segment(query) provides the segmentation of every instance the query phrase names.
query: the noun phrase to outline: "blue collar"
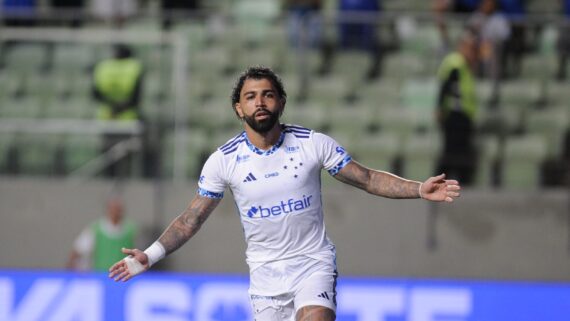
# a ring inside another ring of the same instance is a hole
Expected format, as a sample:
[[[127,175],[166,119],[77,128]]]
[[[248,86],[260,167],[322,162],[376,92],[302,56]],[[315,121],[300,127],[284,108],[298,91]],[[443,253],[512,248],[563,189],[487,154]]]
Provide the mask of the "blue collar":
[[[266,156],[268,156],[276,152],[280,147],[283,143],[285,136],[284,130],[283,132],[282,130],[279,138],[277,142],[271,148],[267,150],[263,150],[257,147],[252,144],[247,136],[247,133],[245,136],[247,145],[251,151],[259,155]]]

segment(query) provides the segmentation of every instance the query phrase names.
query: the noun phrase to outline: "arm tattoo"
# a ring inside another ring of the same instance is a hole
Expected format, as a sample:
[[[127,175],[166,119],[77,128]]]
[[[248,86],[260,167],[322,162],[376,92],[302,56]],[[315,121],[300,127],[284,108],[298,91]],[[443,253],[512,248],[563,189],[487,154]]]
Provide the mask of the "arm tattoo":
[[[169,226],[160,237],[159,241],[164,247],[167,255],[175,251],[191,238],[200,228],[218,204],[219,204],[220,200],[200,196],[196,196],[182,214],[173,220]]]
[[[372,194],[389,198],[419,198],[419,188],[420,182],[408,180],[387,172],[369,169],[354,161],[352,161],[343,168],[335,177],[341,181],[364,190]]]

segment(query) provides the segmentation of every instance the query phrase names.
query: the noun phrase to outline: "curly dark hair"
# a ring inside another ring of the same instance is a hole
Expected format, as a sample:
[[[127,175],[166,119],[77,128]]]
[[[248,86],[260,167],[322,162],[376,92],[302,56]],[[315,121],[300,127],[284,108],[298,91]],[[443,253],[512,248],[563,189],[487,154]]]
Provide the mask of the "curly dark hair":
[[[287,97],[287,95],[285,90],[281,79],[271,68],[263,66],[251,66],[241,73],[236,82],[233,88],[231,96],[232,103],[232,107],[239,119],[239,114],[237,113],[235,105],[239,102],[240,94],[244,84],[247,79],[254,79],[256,80],[265,79],[269,80],[277,92],[278,96],[285,104]]]

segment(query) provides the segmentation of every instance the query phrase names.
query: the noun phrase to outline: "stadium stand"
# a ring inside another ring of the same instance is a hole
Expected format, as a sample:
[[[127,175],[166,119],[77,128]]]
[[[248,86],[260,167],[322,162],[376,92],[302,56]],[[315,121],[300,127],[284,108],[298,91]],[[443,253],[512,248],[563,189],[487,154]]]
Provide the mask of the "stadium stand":
[[[176,83],[173,66],[174,47],[162,44],[135,46],[136,55],[142,59],[146,68],[142,107],[148,123],[161,128],[164,172],[172,173],[173,123],[180,122],[189,126],[192,137],[186,148],[188,178],[194,176],[205,151],[211,151],[222,143],[223,134],[239,131],[239,122],[231,111],[229,95],[237,72],[250,64],[264,64],[274,67],[282,76],[290,95],[283,121],[301,124],[330,134],[351,147],[362,162],[393,168],[396,159],[403,160],[402,174],[416,179],[433,174],[439,143],[433,112],[438,89],[435,74],[442,55],[438,31],[433,22],[419,13],[429,10],[426,0],[386,1],[384,7],[390,18],[378,26],[383,38],[388,31],[388,22],[394,22],[399,45],[385,52],[382,74],[377,80],[365,80],[363,76],[369,65],[369,54],[365,52],[339,51],[335,56],[330,74],[324,76],[317,73],[323,58],[318,47],[298,51],[288,45],[286,28],[278,2],[254,0],[227,1],[220,0],[203,3],[204,15],[174,20],[172,31],[188,41],[187,83],[183,83],[187,119],[176,119]],[[557,27],[546,17],[538,16],[537,21],[546,22],[537,25],[536,48],[525,54],[521,77],[505,79],[501,87],[499,104],[494,110],[486,107],[492,87],[488,79],[478,79],[480,110],[477,120],[481,153],[477,178],[477,186],[492,185],[497,162],[502,162],[502,181],[505,187],[527,187],[540,185],[539,169],[543,160],[562,158],[563,140],[570,125],[567,102],[570,96],[567,83],[553,81]],[[23,41],[3,45],[3,67],[0,71],[0,122],[15,119],[93,119],[96,107],[91,97],[90,69],[96,61],[109,55],[111,43]],[[17,153],[21,172],[33,175],[49,175],[63,170],[70,173],[99,153],[98,140],[94,134],[47,139],[41,149],[33,137],[23,137]],[[160,32],[160,23],[151,16],[140,15],[127,21],[124,30]],[[325,16],[324,33],[329,40],[336,38],[335,1],[325,1],[323,12]],[[17,133],[3,133],[0,145],[4,172],[12,160],[7,159]],[[460,33],[461,23],[454,20],[449,26],[452,36]],[[61,153],[34,163],[34,156],[42,153]],[[96,30],[102,26],[90,21],[84,28]],[[540,8],[530,6],[529,13],[543,13]],[[259,13],[256,20],[251,17],[252,6]],[[62,156],[61,166],[53,159]]]

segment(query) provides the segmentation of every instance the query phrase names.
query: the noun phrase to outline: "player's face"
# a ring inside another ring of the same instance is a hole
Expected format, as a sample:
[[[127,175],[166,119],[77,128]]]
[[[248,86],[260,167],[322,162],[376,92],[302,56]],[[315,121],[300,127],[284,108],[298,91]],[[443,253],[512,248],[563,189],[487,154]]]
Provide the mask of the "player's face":
[[[268,79],[247,79],[244,83],[240,95],[240,101],[236,105],[236,110],[240,116],[246,123],[250,127],[255,131],[259,133],[265,133],[269,131],[276,125],[283,110],[284,105],[282,100]]]

